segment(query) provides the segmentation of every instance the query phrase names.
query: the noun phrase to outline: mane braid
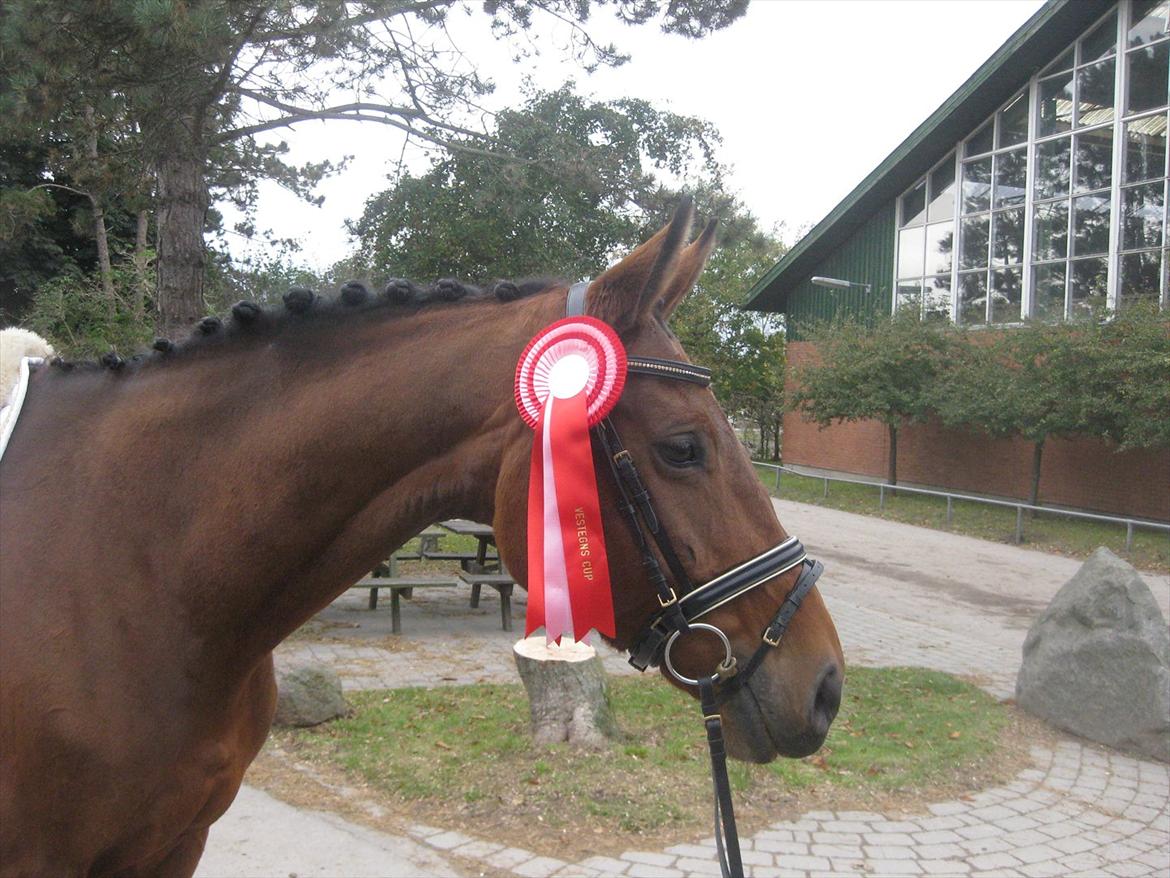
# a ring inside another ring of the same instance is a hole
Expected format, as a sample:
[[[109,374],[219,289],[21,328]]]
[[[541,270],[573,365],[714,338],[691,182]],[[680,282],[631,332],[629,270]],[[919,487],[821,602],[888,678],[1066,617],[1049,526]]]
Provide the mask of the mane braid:
[[[162,337],[155,339],[148,350],[124,359],[112,350],[95,361],[67,361],[57,356],[50,363],[61,373],[104,371],[121,375],[130,374],[141,368],[174,361],[181,356],[223,348],[230,343],[279,334],[289,326],[313,324],[330,325],[362,315],[410,316],[425,308],[491,300],[507,303],[568,286],[561,278],[542,277],[515,281],[499,280],[488,290],[450,278],[442,279],[425,289],[405,279],[391,279],[378,295],[371,294],[367,285],[359,281],[348,281],[333,300],[304,287],[292,287],[282,298],[282,305],[263,307],[251,301],[240,301],[231,307],[229,320],[211,314],[193,325],[191,335],[185,340],[177,343]]]

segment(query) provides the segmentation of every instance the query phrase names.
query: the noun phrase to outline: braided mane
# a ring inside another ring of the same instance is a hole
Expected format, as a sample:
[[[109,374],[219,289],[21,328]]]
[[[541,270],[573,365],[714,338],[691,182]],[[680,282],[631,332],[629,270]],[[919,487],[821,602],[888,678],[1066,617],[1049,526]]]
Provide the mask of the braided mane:
[[[218,316],[207,316],[196,323],[189,338],[178,343],[165,338],[155,339],[149,352],[140,352],[126,359],[113,350],[104,354],[95,362],[72,362],[56,357],[51,364],[64,371],[105,369],[117,371],[151,362],[170,360],[183,354],[211,348],[231,339],[272,336],[291,326],[303,326],[314,323],[324,326],[359,315],[386,315],[407,316],[433,305],[491,300],[509,302],[532,296],[563,285],[562,281],[548,277],[518,281],[499,281],[489,290],[453,279],[442,279],[425,288],[404,279],[391,279],[376,295],[361,281],[349,281],[341,287],[337,296],[329,298],[305,287],[292,287],[282,298],[282,305],[265,307],[249,301],[240,301],[232,307],[226,320]]]

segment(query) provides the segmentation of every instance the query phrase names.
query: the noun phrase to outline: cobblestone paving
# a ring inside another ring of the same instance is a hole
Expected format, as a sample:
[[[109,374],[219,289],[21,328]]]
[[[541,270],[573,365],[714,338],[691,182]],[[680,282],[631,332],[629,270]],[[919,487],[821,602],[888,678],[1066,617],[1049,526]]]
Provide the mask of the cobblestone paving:
[[[1170,866],[1170,767],[1066,739],[1053,750],[1033,748],[1034,764],[1008,784],[957,800],[934,803],[922,814],[891,815],[863,812],[808,812],[796,821],[777,823],[742,841],[745,869],[754,878],[811,878],[847,875],[898,876],[1168,876]],[[1015,606],[981,607],[978,601],[949,600],[938,591],[912,593],[894,579],[884,583],[849,575],[850,559],[838,557],[831,569],[846,572],[835,581],[827,575],[821,587],[850,662],[862,665],[917,665],[967,677],[1001,699],[1011,696],[1028,620],[1070,574],[1067,560],[1044,556],[1029,570],[1028,552],[968,540],[982,556],[969,561],[973,571],[990,558],[1028,580],[1039,596]],[[277,650],[278,664],[310,659],[333,665],[349,690],[516,680],[510,646],[521,632],[500,632],[497,604],[469,610],[464,592],[421,593],[403,607],[404,632],[386,646],[376,645],[389,635],[388,612],[368,613],[363,594],[346,595],[319,617],[328,626],[328,640],[290,641]],[[719,875],[713,838],[689,840],[661,851],[634,851],[572,863],[460,833],[418,824],[409,833],[426,846],[518,876],[568,878],[701,878]],[[621,655],[601,647],[609,673],[634,673]],[[945,535],[947,560],[961,570],[963,542]],[[1165,606],[1167,582],[1148,578]],[[520,629],[525,607],[521,595],[513,612]],[[820,552],[828,561],[834,552],[827,538]],[[847,529],[857,534],[857,518],[850,515]]]
[[[1033,876],[1165,876],[1170,862],[1169,772],[1166,767],[1065,740],[1053,750],[1034,748],[1035,765],[1008,784],[957,800],[931,804],[923,814],[895,815],[849,811],[813,811],[794,821],[776,823],[741,843],[746,874],[755,878],[818,878],[822,876],[981,876],[985,878],[1029,878]],[[692,878],[719,875],[713,838],[675,845],[660,851],[628,851],[617,857],[592,857],[573,863],[419,823],[409,830],[414,839],[429,847],[528,878]]]

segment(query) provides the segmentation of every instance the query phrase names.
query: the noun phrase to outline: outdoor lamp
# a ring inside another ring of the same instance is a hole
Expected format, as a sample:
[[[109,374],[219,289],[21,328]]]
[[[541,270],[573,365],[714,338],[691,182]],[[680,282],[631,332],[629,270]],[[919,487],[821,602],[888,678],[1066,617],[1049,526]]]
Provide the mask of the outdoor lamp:
[[[866,293],[871,292],[871,284],[856,282],[842,279],[820,276],[814,276],[810,280],[813,285],[829,288],[838,289],[848,289],[854,287],[860,287],[865,289]]]

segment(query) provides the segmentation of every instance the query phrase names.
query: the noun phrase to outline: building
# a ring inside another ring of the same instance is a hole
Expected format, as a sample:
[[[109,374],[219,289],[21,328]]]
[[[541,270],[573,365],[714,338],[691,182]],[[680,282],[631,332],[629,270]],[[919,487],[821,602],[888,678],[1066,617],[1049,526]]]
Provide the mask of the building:
[[[1166,212],[1168,84],[1170,0],[1050,0],[748,292],[747,309],[785,313],[789,328],[789,363],[798,364],[809,352],[800,335],[801,322],[842,313],[881,314],[906,306],[968,326],[1008,326],[1027,318],[1060,318],[1105,304],[1114,309],[1141,298],[1167,303],[1170,290]],[[1170,452],[1116,452],[1095,441],[1053,441],[1046,445],[1040,502],[1170,520]],[[1027,443],[998,441],[929,424],[907,428],[899,436],[899,474],[905,481],[1011,497],[1026,497],[1032,448]],[[875,423],[840,424],[823,431],[790,412],[783,423],[785,462],[881,477],[885,473],[886,431]]]

